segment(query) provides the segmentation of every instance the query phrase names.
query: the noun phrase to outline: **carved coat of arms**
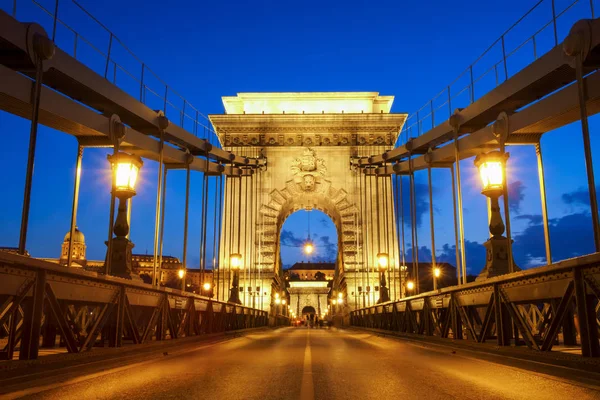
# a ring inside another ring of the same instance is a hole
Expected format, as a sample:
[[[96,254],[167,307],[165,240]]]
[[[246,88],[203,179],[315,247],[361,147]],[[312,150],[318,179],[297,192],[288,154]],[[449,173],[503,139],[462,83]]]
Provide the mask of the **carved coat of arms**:
[[[324,164],[324,160],[316,157],[315,151],[311,148],[306,148],[304,151],[302,156],[294,160],[290,168],[294,175],[295,182],[305,191],[314,191],[317,183],[323,175],[324,176],[327,170]]]

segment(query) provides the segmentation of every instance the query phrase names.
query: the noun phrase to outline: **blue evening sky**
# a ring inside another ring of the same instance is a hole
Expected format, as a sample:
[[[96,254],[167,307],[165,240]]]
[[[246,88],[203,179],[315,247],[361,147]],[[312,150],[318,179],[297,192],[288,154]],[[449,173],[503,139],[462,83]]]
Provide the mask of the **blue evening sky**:
[[[449,84],[535,2],[531,0],[477,1],[306,1],[302,2],[272,1],[161,2],[155,1],[81,0],[81,4],[92,13],[164,81],[204,115],[224,112],[220,97],[240,92],[373,91],[396,96],[392,111],[413,113]],[[543,146],[554,259],[558,260],[594,251],[580,126],[579,122],[543,136]],[[69,228],[77,144],[74,137],[43,127],[39,131],[31,209],[28,249],[35,257],[57,257],[64,234]],[[535,151],[532,147],[510,148],[509,179],[511,186],[511,215],[516,261],[522,268],[545,263]],[[17,246],[18,240],[29,130],[28,121],[0,111],[0,128],[4,134],[0,157],[4,164],[3,194],[0,198],[0,246]],[[86,236],[89,259],[104,259],[108,224],[109,180],[107,150],[91,149],[85,151],[78,225]],[[468,269],[477,273],[484,262],[482,242],[487,239],[486,208],[472,159],[461,161],[463,182]],[[152,253],[157,163],[145,161],[133,206],[131,235],[138,253]],[[106,53],[110,36],[69,0],[61,0],[58,16],[89,41],[78,40],[77,59],[104,75],[105,59],[89,44]],[[448,170],[433,171],[436,246],[437,258],[454,263],[452,204]],[[185,172],[169,172],[164,253],[181,257]],[[418,229],[421,260],[427,260],[431,251],[426,170],[416,173]],[[189,258],[191,267],[199,265],[201,174],[192,173]],[[511,51],[551,18],[550,0],[545,0],[543,6],[505,36],[507,52]],[[314,211],[311,229],[324,258],[329,257],[337,240],[334,225],[324,214]],[[560,42],[576,20],[590,16],[589,1],[580,1],[560,18],[556,29]],[[289,217],[284,226],[285,243],[292,244],[307,236],[306,216],[299,212]],[[18,0],[17,18],[23,21],[38,21],[51,33],[51,19],[28,0]],[[139,79],[142,66],[115,41],[111,52],[117,63]],[[531,41],[508,59],[507,68],[510,76],[534,59]],[[162,94],[165,89],[157,78],[147,73],[145,81],[149,86],[145,101],[154,108],[162,108],[162,101],[150,91]],[[72,55],[75,35],[59,24],[55,42]],[[499,46],[495,46],[473,70],[477,77],[500,59]],[[140,92],[135,80],[118,69],[115,83],[136,97]],[[536,36],[538,56],[554,45],[551,26]],[[212,259],[212,224],[215,184],[210,178],[208,260]],[[167,116],[178,121],[182,101],[170,93]],[[476,98],[494,86],[489,73],[475,85]],[[288,265],[303,258],[293,247],[284,246],[283,261]],[[593,154],[598,157],[598,120],[591,118]],[[467,105],[466,91],[454,101],[453,108]],[[556,0],[557,13],[563,11],[573,0]],[[12,13],[12,0],[0,0],[0,7]],[[404,181],[405,208],[408,208],[408,180]],[[51,11],[55,0],[39,1]],[[464,85],[459,81],[451,90],[458,92]],[[115,78],[111,63],[109,79]],[[412,245],[407,233],[407,250]],[[445,117],[441,110],[437,121]]]

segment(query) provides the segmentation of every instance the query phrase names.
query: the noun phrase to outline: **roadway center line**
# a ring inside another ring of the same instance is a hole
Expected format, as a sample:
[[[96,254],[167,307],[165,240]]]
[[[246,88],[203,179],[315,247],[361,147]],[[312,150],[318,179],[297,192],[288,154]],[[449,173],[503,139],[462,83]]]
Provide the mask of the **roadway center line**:
[[[314,400],[314,388],[312,368],[312,363],[310,341],[310,328],[307,331],[307,337],[304,358],[303,371],[301,387],[300,394],[300,400]]]

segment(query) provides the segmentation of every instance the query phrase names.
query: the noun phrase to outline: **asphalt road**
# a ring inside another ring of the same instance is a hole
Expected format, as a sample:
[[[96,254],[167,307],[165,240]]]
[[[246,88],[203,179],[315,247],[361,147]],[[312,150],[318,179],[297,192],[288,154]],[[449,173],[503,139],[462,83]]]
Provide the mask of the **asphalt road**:
[[[46,399],[225,399],[229,400],[246,399],[450,399],[600,399],[600,382],[576,380],[577,371],[559,368],[552,375],[519,368],[521,361],[515,360],[513,365],[505,365],[481,359],[476,354],[442,347],[420,345],[409,341],[380,337],[356,331],[323,330],[300,328],[287,328],[271,331],[260,331],[224,342],[202,346],[196,345],[154,358],[104,370],[81,367],[78,377],[71,376],[64,382],[58,375],[56,381],[37,386],[35,380],[25,380],[21,391],[14,392],[5,398],[20,397]]]

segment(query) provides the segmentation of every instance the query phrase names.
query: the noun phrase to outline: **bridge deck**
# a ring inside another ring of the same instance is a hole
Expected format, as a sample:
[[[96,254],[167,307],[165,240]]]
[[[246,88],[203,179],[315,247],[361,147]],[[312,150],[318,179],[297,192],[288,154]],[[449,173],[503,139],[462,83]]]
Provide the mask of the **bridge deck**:
[[[0,381],[0,394],[12,392],[7,398],[36,393],[36,398],[137,398],[276,399],[376,399],[501,398],[560,398],[597,399],[600,395],[599,375],[572,369],[536,363],[519,362],[518,369],[514,360],[443,347],[417,345],[411,342],[375,336],[368,332],[299,328],[249,332],[245,336],[222,342],[200,345],[194,342],[163,356],[162,351],[141,359],[120,360],[116,365],[96,362],[74,368],[52,368],[51,373],[35,372],[34,376],[16,379]]]

